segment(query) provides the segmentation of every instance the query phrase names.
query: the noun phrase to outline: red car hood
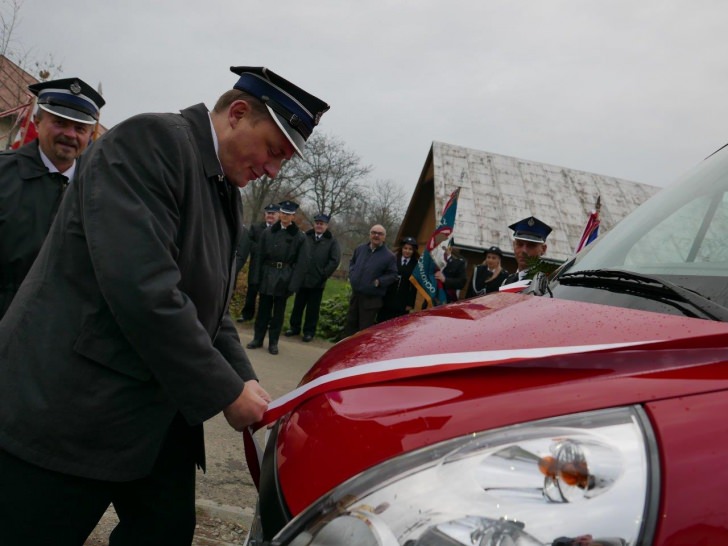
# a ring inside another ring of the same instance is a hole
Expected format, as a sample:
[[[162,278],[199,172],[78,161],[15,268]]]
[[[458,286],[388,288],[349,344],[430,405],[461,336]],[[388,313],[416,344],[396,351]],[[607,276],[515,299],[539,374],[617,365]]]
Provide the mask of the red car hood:
[[[341,342],[326,353],[305,376],[296,394],[272,406],[267,421],[283,416],[276,442],[276,463],[279,486],[293,515],[337,484],[390,457],[460,435],[529,420],[671,396],[726,387],[728,372],[718,379],[714,374],[686,373],[684,369],[727,360],[728,324],[607,306],[517,294],[497,294],[428,310],[378,325]]]

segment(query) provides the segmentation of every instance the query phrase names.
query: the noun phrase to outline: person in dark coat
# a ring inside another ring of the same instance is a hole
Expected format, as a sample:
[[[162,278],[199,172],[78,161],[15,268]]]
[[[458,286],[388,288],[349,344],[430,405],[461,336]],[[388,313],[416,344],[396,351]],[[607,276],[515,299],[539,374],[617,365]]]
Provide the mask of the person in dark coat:
[[[99,117],[99,112],[105,101],[93,88],[78,78],[67,78],[30,85],[28,89],[39,98],[34,121],[39,138],[15,150],[0,153],[0,319],[2,318],[36,257],[52,223],[66,188],[73,178],[76,168],[76,160],[88,145]]]
[[[287,299],[301,287],[307,270],[310,252],[307,238],[293,220],[299,205],[291,201],[280,202],[280,217],[278,222],[264,231],[260,239],[259,254],[254,277],[259,287],[260,301],[254,328],[254,339],[245,346],[251,349],[261,347],[268,331],[268,352],[274,355],[279,354],[278,341],[282,330]]]
[[[447,303],[453,302],[458,300],[460,290],[465,287],[467,280],[466,265],[464,260],[455,254],[452,245],[448,244],[445,249],[444,253],[446,264],[444,268],[435,272],[435,278],[443,284],[447,297]]]
[[[241,231],[240,240],[236,249],[236,258],[235,275],[237,276],[243,268],[249,257],[251,246],[250,234],[248,229],[245,225],[241,225]]]
[[[377,316],[377,322],[382,322],[408,313],[414,308],[417,291],[414,284],[409,281],[419,259],[417,240],[412,237],[404,237],[400,242],[400,246],[395,254],[398,271],[398,278],[396,282],[389,286],[383,300],[383,305]]]
[[[0,526],[3,543],[81,546],[111,502],[120,519],[109,540],[114,545],[191,544],[195,526],[195,464],[204,468],[203,422],[222,411],[230,425],[238,431],[261,419],[271,398],[257,381],[227,310],[234,286],[235,250],[241,233],[242,209],[237,190],[262,174],[275,179],[283,162],[302,150],[305,140],[328,105],[265,68],[234,67],[238,82],[219,98],[211,113],[202,103],[173,114],[142,114],[116,125],[92,145],[82,157],[46,241],[0,325]],[[275,111],[266,104],[273,99]]]
[[[497,292],[499,288],[510,273],[501,267],[501,262],[503,255],[501,249],[496,246],[491,246],[486,251],[486,255],[482,264],[478,265],[474,268],[471,281],[468,285],[466,296],[468,298],[487,294],[493,292]]]
[[[347,321],[343,332],[343,336],[348,336],[375,324],[377,315],[383,304],[383,298],[389,286],[396,282],[398,274],[395,255],[385,246],[386,230],[382,225],[374,225],[370,230],[370,241],[359,246],[355,249],[349,264],[349,280],[352,290],[347,317]]]
[[[249,230],[250,250],[250,262],[248,272],[248,283],[244,305],[240,316],[236,321],[240,323],[252,320],[255,316],[258,297],[258,285],[255,284],[254,273],[257,263],[259,242],[263,232],[278,221],[280,206],[276,203],[270,203],[264,209],[264,220],[258,223],[252,223]]]
[[[321,213],[314,216],[314,227],[305,233],[309,240],[310,256],[309,265],[302,285],[296,294],[290,318],[289,328],[284,335],[288,337],[299,335],[303,321],[303,342],[311,342],[315,335],[319,317],[321,303],[327,279],[337,270],[341,260],[341,250],[338,242],[328,228],[331,216]],[[305,309],[305,321],[302,320]]]
[[[552,230],[552,228],[536,217],[530,216],[508,226],[513,232],[513,244],[514,254],[517,264],[517,271],[506,278],[501,286],[503,286],[527,279],[530,267],[529,264],[532,260],[538,259],[545,254],[547,247],[546,239]]]

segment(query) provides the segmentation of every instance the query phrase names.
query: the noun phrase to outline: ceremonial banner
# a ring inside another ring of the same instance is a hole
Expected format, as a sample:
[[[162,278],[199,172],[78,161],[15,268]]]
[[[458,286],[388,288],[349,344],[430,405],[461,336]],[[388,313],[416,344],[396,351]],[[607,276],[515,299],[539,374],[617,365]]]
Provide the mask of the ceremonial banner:
[[[430,307],[446,303],[447,299],[444,287],[435,277],[435,272],[444,267],[444,258],[441,244],[451,238],[454,226],[460,187],[452,193],[443,210],[439,225],[432,234],[410,278],[410,282],[414,285]]]
[[[598,236],[599,224],[600,224],[599,215],[601,205],[599,196],[596,201],[595,208],[592,210],[580,239],[575,249],[575,254],[582,250],[582,249],[595,240]]]

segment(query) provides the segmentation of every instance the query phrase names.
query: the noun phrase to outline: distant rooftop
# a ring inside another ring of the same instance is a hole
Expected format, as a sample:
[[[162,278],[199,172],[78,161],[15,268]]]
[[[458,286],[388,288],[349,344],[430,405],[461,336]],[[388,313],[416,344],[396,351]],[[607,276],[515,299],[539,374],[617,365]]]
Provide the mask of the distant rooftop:
[[[448,197],[457,187],[461,187],[454,233],[454,242],[457,246],[477,250],[496,245],[512,255],[512,234],[507,226],[521,219],[533,215],[551,226],[553,230],[548,239],[547,258],[563,261],[571,257],[597,199],[601,194],[600,235],[611,228],[661,188],[649,185],[563,167],[546,164],[438,142],[434,142],[416,193],[426,177],[430,160],[434,194],[436,221]]]

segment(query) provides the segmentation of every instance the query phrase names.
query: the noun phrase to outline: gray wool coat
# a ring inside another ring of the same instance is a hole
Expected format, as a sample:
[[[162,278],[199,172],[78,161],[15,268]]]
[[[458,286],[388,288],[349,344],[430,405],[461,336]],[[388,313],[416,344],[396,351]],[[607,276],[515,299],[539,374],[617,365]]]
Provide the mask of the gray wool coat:
[[[234,281],[235,249],[240,236],[241,206],[237,193],[224,178],[214,149],[210,117],[201,103],[178,114],[147,114],[134,117],[113,128],[90,147],[81,159],[44,246],[0,325],[0,448],[35,465],[72,475],[112,481],[134,480],[149,474],[170,423],[179,411],[190,426],[190,444],[200,464],[205,464],[201,424],[231,403],[255,375],[227,311]]]

